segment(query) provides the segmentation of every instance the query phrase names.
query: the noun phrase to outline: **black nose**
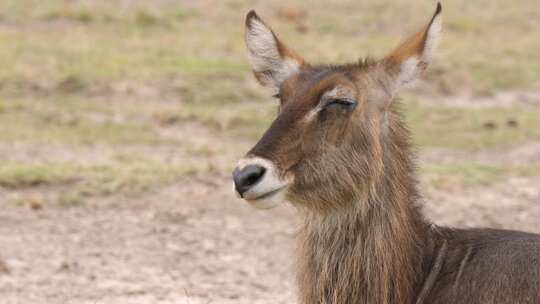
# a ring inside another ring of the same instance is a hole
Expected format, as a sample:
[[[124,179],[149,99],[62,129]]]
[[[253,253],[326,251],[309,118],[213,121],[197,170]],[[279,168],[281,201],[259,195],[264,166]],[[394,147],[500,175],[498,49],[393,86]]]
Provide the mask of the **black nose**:
[[[235,188],[240,195],[241,196],[254,185],[261,180],[267,170],[263,167],[258,165],[248,165],[241,169],[236,168],[232,173],[235,186]]]

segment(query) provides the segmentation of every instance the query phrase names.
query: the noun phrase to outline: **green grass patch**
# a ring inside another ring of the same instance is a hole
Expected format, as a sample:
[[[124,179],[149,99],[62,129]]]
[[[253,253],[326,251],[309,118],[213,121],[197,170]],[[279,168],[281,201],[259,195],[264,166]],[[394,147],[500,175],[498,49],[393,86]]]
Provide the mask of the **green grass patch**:
[[[106,81],[110,79],[146,79],[165,78],[171,74],[203,74],[248,72],[247,61],[243,38],[243,16],[253,5],[247,1],[215,3],[210,14],[199,6],[166,1],[139,2],[126,6],[116,1],[80,1],[67,4],[63,1],[7,0],[0,3],[0,16],[14,26],[0,32],[0,41],[4,47],[0,51],[0,79],[21,78],[36,82],[42,79],[59,80],[71,75],[90,81]],[[465,72],[469,83],[459,83],[483,92],[511,88],[540,89],[540,83],[537,76],[540,72],[540,41],[532,34],[539,24],[536,12],[540,9],[539,1],[527,0],[514,4],[501,0],[471,2],[464,0],[457,0],[445,4],[445,27],[444,38],[434,65],[452,67],[444,71],[444,78],[457,79]],[[308,34],[298,32],[295,24],[275,16],[283,4],[275,3],[261,4],[259,12],[276,30],[277,34],[312,62],[340,63],[368,55],[383,57],[406,35],[413,33],[430,18],[434,5],[400,0],[384,3],[372,0],[360,2],[344,1],[333,6],[330,14],[325,1],[312,1],[309,6],[299,4],[298,9],[305,12],[306,17],[299,21],[308,29]],[[71,21],[66,24],[56,20]],[[512,41],[505,44],[499,41]]]
[[[524,176],[536,176],[540,175],[540,166],[523,167],[517,166],[509,166],[493,165],[473,163],[460,163],[456,164],[423,164],[420,168],[420,174],[432,185],[438,189],[446,190],[467,188],[471,188],[481,186],[488,186],[505,180],[511,177]]]
[[[141,123],[116,121],[109,115],[95,111],[84,111],[89,104],[79,100],[73,100],[54,101],[50,100],[37,102],[0,99],[0,127],[3,131],[0,135],[0,140],[7,142],[43,142],[48,143],[55,142],[73,144],[96,144],[100,143],[119,144],[134,144],[167,142],[171,140],[162,138],[153,130],[151,125]],[[76,104],[80,101],[80,105]]]
[[[10,189],[28,188],[38,186],[49,186],[73,184],[84,194],[91,195],[106,195],[121,192],[139,192],[143,190],[147,190],[157,182],[167,181],[174,178],[196,173],[202,169],[188,165],[170,165],[156,162],[143,161],[132,163],[120,163],[101,165],[82,165],[71,163],[44,163],[38,164],[5,162],[0,165],[0,186]]]
[[[66,183],[70,181],[74,181],[75,175],[77,172],[75,166],[57,165],[36,165],[28,164],[6,163],[2,163],[0,166],[0,186],[10,189],[34,187],[34,186],[47,185]]]
[[[413,134],[414,142],[423,147],[438,147],[474,150],[489,148],[501,145],[515,144],[524,141],[540,137],[540,113],[536,110],[516,107],[512,108],[456,108],[427,106],[412,102],[407,102],[402,105],[407,120]]]
[[[70,206],[83,204],[87,199],[95,197],[103,197],[113,195],[121,195],[133,197],[159,188],[182,177],[213,169],[205,166],[198,167],[190,164],[183,165],[162,163],[153,161],[141,161],[139,162],[121,162],[110,164],[104,164],[84,165],[72,163],[44,163],[36,164],[8,162],[0,164],[0,187],[13,191],[17,191],[39,187],[54,188],[57,193],[56,202],[61,205]]]

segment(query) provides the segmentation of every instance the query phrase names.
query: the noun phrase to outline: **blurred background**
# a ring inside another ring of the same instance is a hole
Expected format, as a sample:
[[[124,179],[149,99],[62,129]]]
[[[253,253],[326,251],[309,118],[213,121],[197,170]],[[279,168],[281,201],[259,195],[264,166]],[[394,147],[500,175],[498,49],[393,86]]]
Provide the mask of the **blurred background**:
[[[435,8],[435,1],[382,0],[298,1],[226,1],[118,0],[114,1],[2,0],[0,6],[0,302],[4,303],[295,303],[291,261],[294,234],[299,222],[292,207],[281,207],[265,212],[253,210],[232,195],[230,173],[236,161],[256,142],[276,113],[277,103],[252,78],[243,44],[244,16],[253,7],[287,44],[313,63],[343,63],[366,56],[381,57],[430,19]],[[425,79],[403,94],[404,111],[419,151],[419,171],[427,216],[437,223],[463,227],[488,226],[540,232],[540,1],[454,0],[443,2],[444,35],[439,51]]]

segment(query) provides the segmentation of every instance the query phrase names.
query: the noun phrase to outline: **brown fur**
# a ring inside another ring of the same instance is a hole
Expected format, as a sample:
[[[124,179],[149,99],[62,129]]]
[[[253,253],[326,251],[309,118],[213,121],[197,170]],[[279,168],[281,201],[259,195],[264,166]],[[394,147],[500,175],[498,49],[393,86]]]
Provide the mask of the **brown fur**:
[[[455,230],[433,225],[424,219],[421,212],[415,172],[414,155],[410,145],[409,134],[401,119],[399,104],[393,100],[392,83],[395,76],[395,64],[404,60],[414,52],[421,52],[425,39],[425,29],[406,42],[386,59],[380,61],[368,60],[341,66],[303,66],[300,72],[281,83],[279,95],[281,106],[279,115],[261,139],[248,154],[268,159],[277,166],[284,176],[293,176],[293,181],[287,189],[287,198],[302,214],[304,222],[298,236],[297,265],[299,304],[414,303],[540,303],[540,236],[518,232],[491,230]],[[357,103],[355,107],[336,105],[325,106],[322,96],[336,86],[353,97]]]
[[[301,303],[354,303],[378,303],[410,303],[417,288],[418,271],[421,269],[422,255],[419,249],[425,245],[426,224],[422,221],[416,205],[417,197],[414,179],[409,173],[412,168],[412,164],[404,152],[409,149],[406,141],[398,140],[407,133],[396,121],[386,136],[396,137],[396,144],[378,148],[366,147],[365,155],[369,155],[363,163],[368,164],[372,161],[376,163],[379,158],[383,158],[380,172],[369,172],[370,168],[366,168],[369,176],[375,176],[374,180],[364,177],[363,187],[353,186],[351,189],[359,192],[351,194],[350,198],[341,198],[343,193],[333,193],[334,187],[320,187],[325,197],[339,199],[340,206],[332,212],[322,210],[319,212],[305,211],[306,222],[299,237],[300,241],[298,260],[299,273],[298,277],[301,294]],[[359,158],[358,151],[346,149],[340,162],[354,164],[355,158]],[[290,197],[293,202],[301,201],[304,197],[300,192]],[[380,132],[372,128],[370,136],[375,140]],[[349,206],[343,206],[343,202],[349,202]],[[319,169],[331,171],[329,167]],[[320,202],[326,206],[331,202]],[[315,202],[311,199],[307,204]]]

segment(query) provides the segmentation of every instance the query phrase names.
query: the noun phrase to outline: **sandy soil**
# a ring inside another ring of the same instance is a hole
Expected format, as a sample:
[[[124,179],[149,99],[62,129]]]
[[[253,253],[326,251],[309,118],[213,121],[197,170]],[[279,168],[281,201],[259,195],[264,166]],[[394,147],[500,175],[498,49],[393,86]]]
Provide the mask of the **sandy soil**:
[[[291,208],[284,208],[265,213],[255,211],[233,197],[227,177],[220,176],[192,181],[185,181],[146,197],[116,205],[112,204],[104,207],[67,208],[34,210],[15,207],[2,210],[0,214],[0,297],[4,303],[289,303],[293,297],[289,276],[289,251],[295,228]]]
[[[291,256],[294,246],[294,234],[299,222],[292,207],[284,206],[268,211],[259,211],[252,209],[231,194],[229,177],[222,175],[182,181],[163,190],[132,201],[100,207],[27,209],[18,207],[3,208],[0,212],[0,297],[3,303],[153,303],[294,303],[294,285],[292,281]],[[458,193],[446,193],[434,191],[427,193],[426,213],[437,223],[462,226],[486,226],[512,228],[540,232],[540,178],[515,178],[502,184]]]

